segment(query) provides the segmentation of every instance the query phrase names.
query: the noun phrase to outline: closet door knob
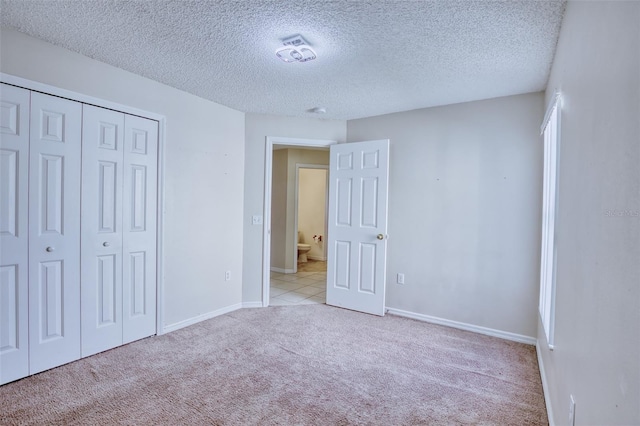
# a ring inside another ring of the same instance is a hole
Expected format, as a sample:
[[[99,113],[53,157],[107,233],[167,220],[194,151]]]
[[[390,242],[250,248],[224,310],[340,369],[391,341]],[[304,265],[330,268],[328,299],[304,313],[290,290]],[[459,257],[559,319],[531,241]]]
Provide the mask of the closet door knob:
[[[109,247],[110,246],[109,242],[103,242],[103,244],[101,244],[105,247]]]
[[[378,234],[377,237],[378,240],[382,240],[384,239],[384,235],[382,234]]]
[[[46,251],[49,252],[53,252],[55,250],[54,247],[49,246],[49,247],[46,248]]]

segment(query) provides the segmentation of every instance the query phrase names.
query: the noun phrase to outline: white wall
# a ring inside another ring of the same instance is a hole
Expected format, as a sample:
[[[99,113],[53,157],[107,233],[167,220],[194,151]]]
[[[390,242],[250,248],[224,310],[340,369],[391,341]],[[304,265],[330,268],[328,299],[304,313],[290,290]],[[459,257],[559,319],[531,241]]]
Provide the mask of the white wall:
[[[299,168],[298,211],[298,231],[300,235],[301,242],[308,244],[312,247],[307,254],[308,259],[321,260],[326,260],[324,249],[324,241],[318,241],[313,239],[313,235],[319,235],[325,238],[326,214],[327,181],[328,169],[323,169]]]
[[[247,113],[245,127],[245,154],[244,225],[243,301],[249,303],[262,301],[262,261],[263,227],[251,224],[252,215],[263,215],[264,201],[264,169],[266,136],[272,136],[311,139],[335,140],[341,142],[346,141],[346,121],[308,118],[299,118]]]
[[[412,111],[348,121],[348,141],[390,138],[390,157],[387,286],[387,307],[533,338],[536,334],[536,315],[539,268],[542,150],[539,128],[543,111],[543,96],[538,93]],[[396,273],[405,273],[405,285],[396,284]]]
[[[559,201],[556,238],[557,254],[555,350],[548,350],[543,329],[538,332],[542,367],[549,392],[547,396],[555,424],[567,424],[570,393],[576,400],[576,425],[640,425],[640,2],[568,2],[547,92],[548,100],[558,88],[562,93],[559,188]]]
[[[241,302],[242,264],[242,238],[244,135],[244,114],[156,82],[91,59],[3,27],[1,34],[0,68],[2,72],[91,96],[160,114],[166,116],[164,261],[165,308],[164,327]],[[232,281],[224,282],[225,270],[232,270]]]

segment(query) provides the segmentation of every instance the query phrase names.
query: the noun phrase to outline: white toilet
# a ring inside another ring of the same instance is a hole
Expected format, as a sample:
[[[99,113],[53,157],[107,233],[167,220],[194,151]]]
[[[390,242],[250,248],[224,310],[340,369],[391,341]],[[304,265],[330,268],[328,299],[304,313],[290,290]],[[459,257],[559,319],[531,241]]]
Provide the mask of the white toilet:
[[[303,263],[307,262],[307,254],[310,250],[312,245],[301,243],[301,234],[302,233],[298,232],[298,242],[297,246],[298,252],[298,262],[302,262]]]
[[[303,263],[307,262],[307,253],[310,251],[311,247],[309,244],[300,243],[299,242],[297,246],[298,250],[298,262],[302,262]]]

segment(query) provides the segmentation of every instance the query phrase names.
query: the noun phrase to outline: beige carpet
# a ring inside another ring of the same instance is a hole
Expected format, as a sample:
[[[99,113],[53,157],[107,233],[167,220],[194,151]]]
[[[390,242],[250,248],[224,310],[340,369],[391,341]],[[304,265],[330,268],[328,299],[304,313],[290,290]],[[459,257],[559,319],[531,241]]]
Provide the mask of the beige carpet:
[[[389,315],[382,318],[321,305],[308,305],[239,310],[166,335],[142,340],[0,387],[0,424],[179,425],[447,425],[453,424],[522,425],[548,424],[534,347]]]

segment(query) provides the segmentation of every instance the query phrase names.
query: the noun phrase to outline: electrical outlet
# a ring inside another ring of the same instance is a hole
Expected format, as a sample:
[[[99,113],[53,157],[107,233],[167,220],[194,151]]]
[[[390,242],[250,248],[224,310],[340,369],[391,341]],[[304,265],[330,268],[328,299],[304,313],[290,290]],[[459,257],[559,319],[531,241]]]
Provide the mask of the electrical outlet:
[[[404,273],[398,273],[397,276],[397,283],[400,284],[404,284],[405,282],[405,277]]]
[[[252,224],[255,225],[259,225],[263,224],[263,217],[260,215],[253,215],[252,218]]]
[[[230,281],[231,279],[231,271],[226,271],[225,274],[225,281]]]
[[[574,426],[575,424],[575,401],[573,395],[570,395],[569,414],[569,426]]]

